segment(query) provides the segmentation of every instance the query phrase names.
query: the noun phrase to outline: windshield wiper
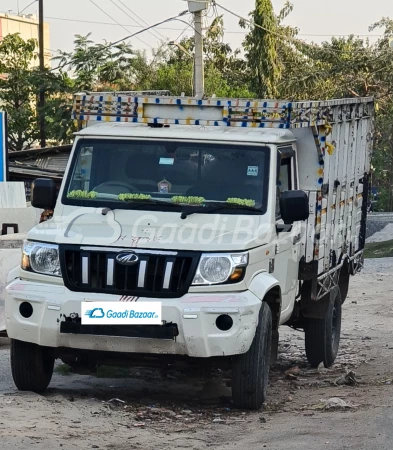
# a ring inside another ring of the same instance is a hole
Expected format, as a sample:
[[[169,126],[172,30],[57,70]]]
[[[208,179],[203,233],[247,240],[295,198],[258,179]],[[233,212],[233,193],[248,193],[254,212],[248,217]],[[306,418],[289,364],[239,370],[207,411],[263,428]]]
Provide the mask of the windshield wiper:
[[[121,202],[133,208],[131,209],[140,209],[148,205],[161,205],[173,207],[174,206],[179,206],[175,204],[174,203],[162,200],[151,199],[149,200],[136,200],[138,201],[132,200],[127,201],[123,201]]]
[[[220,211],[227,210],[243,210],[252,212],[255,214],[261,214],[261,210],[254,207],[246,206],[245,205],[229,204],[222,202],[209,202],[209,206],[203,207],[184,207],[181,214],[181,219],[186,219],[189,215],[196,214],[212,214]]]

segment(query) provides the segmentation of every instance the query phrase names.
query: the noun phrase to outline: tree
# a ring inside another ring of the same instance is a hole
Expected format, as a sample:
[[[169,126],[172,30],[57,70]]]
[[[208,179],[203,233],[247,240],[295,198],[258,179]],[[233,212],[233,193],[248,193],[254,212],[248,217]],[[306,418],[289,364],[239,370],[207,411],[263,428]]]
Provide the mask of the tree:
[[[37,56],[35,51],[36,47],[36,41],[32,39],[25,41],[17,34],[4,36],[4,39],[0,43],[0,100],[1,106],[8,114],[9,149],[14,150],[20,150],[30,145],[37,139],[38,135],[35,107],[36,96],[31,81],[32,70],[31,65]]]
[[[298,38],[298,29],[283,23],[294,7],[287,1],[281,11],[275,16],[270,0],[256,0],[255,9],[250,14],[253,24],[241,20],[241,25],[250,29],[244,42],[245,58],[240,49],[233,49],[224,40],[224,25],[222,16],[216,17],[206,31],[204,42],[205,66],[205,92],[207,96],[281,98],[294,100],[373,96],[377,105],[374,139],[375,147],[373,163],[374,171],[373,181],[381,193],[378,208],[393,211],[393,52],[389,46],[389,39],[393,37],[393,21],[385,18],[370,27],[370,31],[379,28],[383,29],[383,37],[374,43],[352,36],[332,39],[321,44],[307,43]],[[37,43],[33,40],[23,41],[18,34],[4,37],[0,45],[0,103],[9,114],[10,150],[19,150],[30,146],[38,137],[38,118],[44,114],[49,143],[66,143],[72,141],[75,125],[71,117],[72,94],[82,90],[168,90],[177,95],[181,94],[192,95],[194,38],[186,38],[181,41],[182,50],[175,46],[162,45],[150,58],[145,52],[136,50],[126,44],[111,45],[107,43],[96,44],[87,36],[76,35],[74,51],[62,53],[55,59],[59,67],[42,71],[35,67]],[[38,92],[41,88],[46,92],[46,105],[42,110],[36,108]]]
[[[76,35],[74,42],[74,50],[70,52],[59,52],[61,53],[52,60],[57,61],[60,69],[66,68],[73,74],[74,87],[78,90],[82,91],[86,90],[88,91],[112,88],[127,85],[127,89],[131,91],[134,72],[134,65],[136,53],[131,46],[124,43],[120,43],[113,46],[110,43],[96,44],[90,39],[90,32],[87,36]]]
[[[249,71],[246,61],[240,57],[240,50],[233,50],[228,44],[223,42],[224,24],[221,15],[213,20],[206,32],[204,42],[205,74],[205,94],[209,96],[214,95],[224,97],[254,97],[249,88]],[[156,79],[152,73],[151,79],[154,83],[153,88],[170,90],[174,94],[178,95],[183,92],[187,95],[193,95],[193,55],[195,48],[194,38],[184,38],[180,43],[180,47],[176,46],[161,48],[160,58],[156,59],[156,66],[152,69],[156,71]]]
[[[16,151],[28,148],[39,138],[39,119],[42,113],[45,118],[48,140],[56,144],[69,141],[72,136],[72,127],[69,92],[73,90],[71,81],[65,73],[55,73],[49,69],[45,69],[43,73],[35,65],[37,58],[37,42],[33,39],[25,41],[17,33],[6,36],[0,43],[0,100],[1,106],[8,114],[8,141],[10,151]],[[46,106],[41,110],[37,109],[37,96],[42,87],[46,93]]]
[[[281,77],[282,67],[278,58],[277,43],[278,21],[273,9],[271,0],[256,0],[255,9],[250,15],[254,24],[250,24],[251,32],[247,35],[243,45],[246,51],[246,57],[251,73],[251,89],[261,98],[277,98],[278,94],[278,85]],[[240,25],[245,26],[245,22],[243,20]]]

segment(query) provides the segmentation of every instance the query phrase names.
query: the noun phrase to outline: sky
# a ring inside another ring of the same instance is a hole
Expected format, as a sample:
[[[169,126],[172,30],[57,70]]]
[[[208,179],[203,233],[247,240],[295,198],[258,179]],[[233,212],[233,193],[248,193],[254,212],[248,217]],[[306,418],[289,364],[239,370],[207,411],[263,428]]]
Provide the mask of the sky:
[[[50,23],[51,40],[50,47],[53,52],[57,50],[70,51],[73,46],[74,35],[92,33],[91,39],[97,42],[118,40],[140,29],[140,25],[153,24],[175,15],[188,8],[184,0],[44,0],[44,8],[45,20]],[[287,19],[287,23],[300,28],[300,38],[309,41],[319,42],[330,39],[330,35],[369,35],[368,26],[384,17],[393,17],[393,0],[374,0],[370,3],[363,0],[329,0],[325,2],[318,2],[314,0],[292,0],[294,10]],[[132,39],[131,44],[136,48],[145,50],[149,53],[159,46],[160,40],[178,40],[183,36],[189,35],[194,31],[189,27],[183,32],[187,25],[181,22],[175,21],[159,27],[156,31],[151,33],[145,32],[137,38]],[[223,13],[226,33],[225,38],[234,48],[240,47],[244,36],[244,31],[239,27],[237,18],[219,9],[219,14]],[[246,16],[254,8],[255,0],[216,0],[221,4],[241,16]],[[0,0],[0,12],[11,12],[16,13],[26,7],[33,0]],[[24,10],[24,14],[37,13],[37,2]],[[284,0],[273,0],[273,5],[277,13],[284,4]],[[372,41],[376,40],[381,31],[376,29],[370,37]],[[214,11],[210,11],[210,16],[206,19],[211,21],[214,16]],[[83,23],[88,22],[101,22],[99,23]]]

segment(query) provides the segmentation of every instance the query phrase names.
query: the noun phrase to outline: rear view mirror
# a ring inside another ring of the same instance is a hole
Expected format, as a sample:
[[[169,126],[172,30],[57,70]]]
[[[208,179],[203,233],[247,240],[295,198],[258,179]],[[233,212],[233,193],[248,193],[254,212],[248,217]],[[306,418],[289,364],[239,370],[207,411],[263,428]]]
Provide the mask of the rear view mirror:
[[[285,224],[293,224],[294,222],[307,220],[309,216],[309,202],[307,194],[303,191],[286,191],[281,194],[280,201],[280,205],[281,217]]]
[[[56,202],[57,193],[56,190],[56,185],[54,181],[50,179],[44,178],[39,178],[34,180],[31,187],[31,203],[33,207],[41,209],[54,209]]]

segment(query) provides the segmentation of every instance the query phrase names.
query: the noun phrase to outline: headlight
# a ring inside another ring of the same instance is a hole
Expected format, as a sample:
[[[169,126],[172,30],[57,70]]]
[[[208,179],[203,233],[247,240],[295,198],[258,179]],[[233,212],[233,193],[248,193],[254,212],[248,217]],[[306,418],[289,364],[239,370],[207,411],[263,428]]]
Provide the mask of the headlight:
[[[61,272],[58,246],[54,244],[50,244],[35,242],[25,241],[23,247],[22,261],[21,266],[23,270],[32,271],[38,273],[61,277]]]
[[[239,281],[243,278],[248,261],[248,253],[237,253],[235,254],[202,254],[200,262],[195,276],[192,285],[203,285],[220,284]]]

